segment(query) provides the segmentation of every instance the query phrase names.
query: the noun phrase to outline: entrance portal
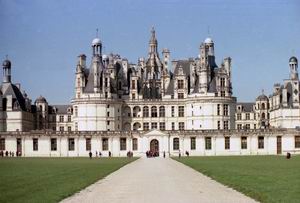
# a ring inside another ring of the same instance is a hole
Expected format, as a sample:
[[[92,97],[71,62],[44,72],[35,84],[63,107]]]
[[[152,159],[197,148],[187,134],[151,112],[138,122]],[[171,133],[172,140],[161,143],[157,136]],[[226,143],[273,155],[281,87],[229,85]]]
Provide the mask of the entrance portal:
[[[151,139],[150,146],[150,152],[152,155],[153,156],[159,156],[159,143],[157,139],[153,139],[152,141]]]

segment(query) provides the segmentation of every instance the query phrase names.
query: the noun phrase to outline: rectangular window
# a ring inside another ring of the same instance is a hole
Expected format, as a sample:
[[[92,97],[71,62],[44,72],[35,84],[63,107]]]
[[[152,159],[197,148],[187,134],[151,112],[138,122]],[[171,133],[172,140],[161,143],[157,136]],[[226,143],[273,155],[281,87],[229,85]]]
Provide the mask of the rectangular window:
[[[228,116],[228,104],[224,104],[223,109],[223,114],[224,116]]]
[[[245,129],[250,129],[250,124],[246,124],[245,127]]]
[[[59,128],[62,133],[64,131],[64,127],[62,126],[59,127]]]
[[[155,122],[151,123],[151,129],[157,129],[157,124],[158,123]]]
[[[220,104],[217,104],[217,115],[220,115]]]
[[[55,138],[51,138],[51,151],[57,151],[57,139]]]
[[[184,106],[179,106],[178,109],[178,116],[180,117],[184,117]]]
[[[110,112],[107,112],[107,117],[110,117]]]
[[[173,106],[171,106],[171,116],[174,117],[175,115],[175,107]]]
[[[144,131],[148,131],[149,129],[149,124],[150,123],[147,122],[143,123],[143,127]]]
[[[196,137],[192,137],[190,138],[191,144],[191,150],[195,150],[196,148]]]
[[[258,149],[264,149],[264,137],[263,136],[259,136],[258,139]]]
[[[228,130],[228,121],[224,121],[223,125],[224,123],[224,129],[227,130]]]
[[[247,137],[241,137],[241,149],[247,149]]]
[[[160,129],[161,130],[165,130],[165,122],[161,122],[159,123],[160,127],[159,125]]]
[[[91,151],[91,138],[86,138],[86,151]]]
[[[76,106],[74,106],[74,114],[76,118],[78,115],[78,107]]]
[[[71,132],[71,126],[68,126],[68,132]]]
[[[240,130],[242,129],[242,124],[237,124],[237,129]]]
[[[220,78],[220,85],[221,87],[225,87],[225,78]]]
[[[135,93],[132,94],[132,99],[135,99]]]
[[[180,131],[184,130],[184,122],[179,122],[179,130],[182,130]]]
[[[221,128],[221,122],[219,121],[217,121],[217,129],[220,130]]]
[[[250,120],[250,113],[246,113],[246,120]]]
[[[254,129],[256,129],[256,124],[254,124]],[[254,115],[255,115],[255,114],[254,113]]]
[[[221,91],[221,97],[225,97],[225,91]]]
[[[136,89],[135,80],[132,80],[132,89]]]
[[[68,122],[71,122],[71,115],[68,115]]]
[[[64,122],[64,116],[62,115],[60,116],[59,117],[59,122]]]
[[[179,150],[179,138],[173,138],[173,150]]]
[[[0,151],[5,151],[5,138],[0,138]]]
[[[108,149],[108,138],[102,138],[102,149],[103,151],[107,151]]]
[[[74,138],[69,138],[68,141],[68,150],[70,151],[74,151],[75,149],[75,142]]]
[[[237,114],[237,120],[241,120],[241,114],[239,114],[241,113]]]
[[[225,148],[226,150],[230,149],[230,137],[225,137]]]
[[[211,137],[205,137],[205,149],[207,150],[211,150],[212,146],[211,148],[212,144],[211,141]]]
[[[300,136],[295,136],[295,148],[300,148]]]
[[[172,123],[171,126],[172,124],[171,129],[174,130],[175,130],[175,123],[173,121]]]
[[[178,93],[178,99],[184,99],[184,93]]]
[[[126,150],[126,138],[120,138],[120,150],[122,151]]]
[[[37,138],[33,138],[33,151],[38,151],[38,139]]]
[[[182,80],[178,80],[178,84],[176,85],[178,85],[178,89],[184,89],[184,81]]]
[[[138,139],[137,138],[133,138],[132,143],[132,150],[134,151],[138,150]]]

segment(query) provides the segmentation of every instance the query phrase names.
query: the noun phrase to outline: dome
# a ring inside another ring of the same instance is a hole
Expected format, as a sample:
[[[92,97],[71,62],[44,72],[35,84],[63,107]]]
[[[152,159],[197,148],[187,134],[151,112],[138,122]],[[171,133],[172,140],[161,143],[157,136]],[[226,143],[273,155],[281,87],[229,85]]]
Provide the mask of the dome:
[[[104,54],[103,57],[102,55],[103,60],[107,60],[109,57],[108,56]]]
[[[92,46],[99,45],[101,44],[101,40],[99,38],[95,38],[94,40],[93,38],[92,45]]]
[[[204,43],[210,44],[208,43],[214,43],[212,39],[209,37],[205,39]]]
[[[39,102],[40,103],[47,103],[46,99],[42,96],[40,96],[36,99],[35,103]]]
[[[297,59],[295,56],[292,56],[289,60],[290,63],[293,62],[297,63],[298,60]]]
[[[266,95],[263,94],[259,95],[256,99],[257,102],[258,100],[261,101],[267,101],[268,99],[268,97]]]
[[[4,60],[2,65],[4,66],[2,67],[9,67],[10,69],[11,65],[11,63],[7,58],[6,60]]]

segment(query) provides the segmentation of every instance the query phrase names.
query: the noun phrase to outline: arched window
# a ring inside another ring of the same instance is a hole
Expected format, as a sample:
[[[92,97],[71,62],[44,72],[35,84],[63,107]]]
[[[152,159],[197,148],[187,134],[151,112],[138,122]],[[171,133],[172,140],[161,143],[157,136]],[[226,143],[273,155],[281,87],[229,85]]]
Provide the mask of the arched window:
[[[144,106],[143,109],[143,117],[149,117],[149,107],[148,106]]]
[[[157,117],[157,107],[156,106],[152,106],[151,109],[151,117]]]
[[[123,116],[127,117],[131,117],[131,110],[129,106],[125,106]]]
[[[262,103],[262,108],[264,111],[265,107],[265,103]]]
[[[179,138],[173,138],[173,150],[179,150]]]
[[[159,109],[159,117],[165,117],[165,107],[164,106],[160,106]]]
[[[125,131],[130,131],[131,129],[131,127],[130,123],[125,123],[123,129]]]
[[[261,119],[265,119],[265,113],[262,113],[261,118]]]

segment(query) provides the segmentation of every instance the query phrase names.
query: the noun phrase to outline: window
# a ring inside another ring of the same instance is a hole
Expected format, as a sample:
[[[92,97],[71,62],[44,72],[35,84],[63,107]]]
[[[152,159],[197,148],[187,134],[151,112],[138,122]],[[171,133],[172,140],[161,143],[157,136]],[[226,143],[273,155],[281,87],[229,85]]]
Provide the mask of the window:
[[[147,122],[143,123],[143,127],[144,131],[148,131],[149,129],[149,124],[150,123]]]
[[[182,80],[178,80],[178,84],[176,85],[178,85],[178,89],[184,89],[184,81]]]
[[[221,87],[225,87],[225,78],[220,78],[220,85]]]
[[[159,125],[160,130],[165,130],[165,122],[160,122]]]
[[[71,115],[68,115],[68,122],[71,122]]]
[[[133,81],[132,79],[132,89],[136,89],[136,85],[134,84],[136,84],[134,79]]]
[[[254,120],[256,120],[256,113],[254,113]]]
[[[225,91],[221,91],[221,97],[225,97]]]
[[[62,133],[64,131],[64,127],[62,126],[59,127],[59,128]]]
[[[151,123],[151,129],[157,129],[157,124],[158,123],[155,122]]]
[[[227,130],[228,130],[228,121],[224,121],[223,123],[224,125],[224,129]]]
[[[254,129],[256,129],[256,124],[254,124]],[[254,115],[255,115],[255,114],[254,113]]]
[[[132,150],[134,151],[138,150],[138,139],[137,138],[133,138],[132,141]]]
[[[75,149],[75,142],[74,138],[69,138],[68,141],[68,147],[69,151],[74,151]]]
[[[207,150],[211,150],[212,146],[211,148],[212,145],[211,144],[211,137],[205,137],[205,149]]]
[[[173,138],[173,150],[179,150],[179,138]]]
[[[71,126],[66,127],[68,128],[68,132],[71,132]]]
[[[159,109],[159,117],[165,117],[165,107],[164,106],[160,106]]]
[[[51,151],[56,151],[57,149],[57,139],[55,138],[51,138]]]
[[[86,138],[86,151],[91,151],[91,138]]]
[[[175,116],[175,112],[174,114],[175,110],[175,107],[173,106],[171,106],[171,116],[174,117]]]
[[[230,149],[230,137],[225,137],[225,149],[228,149],[226,150]]]
[[[107,125],[110,125],[110,121],[107,121]]]
[[[4,151],[5,149],[5,138],[0,138],[0,151]]]
[[[78,131],[78,124],[79,123],[75,122],[75,131]]]
[[[196,137],[192,137],[190,138],[191,144],[191,150],[195,150],[196,148]]]
[[[74,106],[74,114],[77,118],[78,114],[78,107],[76,106]]]
[[[246,124],[245,127],[245,129],[250,129],[250,124]]]
[[[221,129],[221,125],[220,121],[217,121],[217,129],[220,130]]]
[[[265,110],[265,103],[262,103],[262,110]]]
[[[240,130],[242,129],[242,124],[237,124],[237,129]]]
[[[151,109],[151,117],[157,117],[157,107],[156,106],[152,106]]]
[[[250,120],[250,113],[246,113],[246,120]]]
[[[295,148],[300,148],[300,136],[295,136]]]
[[[241,137],[241,149],[247,149],[247,137]]]
[[[61,115],[59,117],[59,122],[64,122],[64,117],[65,116]]]
[[[149,107],[148,106],[144,106],[143,109],[143,117],[149,117]]]
[[[33,138],[33,151],[38,151],[38,139],[37,138]]]
[[[228,104],[224,104],[223,109],[223,114],[224,116],[228,116]]]
[[[172,123],[171,126],[172,124],[171,129],[174,130],[175,130],[175,123],[173,121]]]
[[[108,138],[102,138],[102,149],[103,151],[107,151],[108,149]]]
[[[263,136],[259,136],[258,139],[258,149],[264,149],[264,137]]]
[[[132,99],[135,99],[135,93],[132,94]]]
[[[110,112],[107,112],[107,117],[110,117]]]
[[[220,104],[217,104],[217,115],[220,115]]]
[[[184,117],[184,106],[179,106],[178,109],[178,116],[180,117]]]
[[[265,113],[262,113],[261,118],[261,119],[265,119]]]
[[[120,138],[120,150],[122,151],[126,150],[126,138]]]
[[[184,93],[178,93],[178,99],[184,99]]]
[[[108,78],[105,78],[105,87],[108,87]]]
[[[184,122],[179,122],[179,130],[182,130],[180,131],[184,130]]]
[[[241,113],[237,114],[237,120],[241,120],[241,114],[239,114]]]

